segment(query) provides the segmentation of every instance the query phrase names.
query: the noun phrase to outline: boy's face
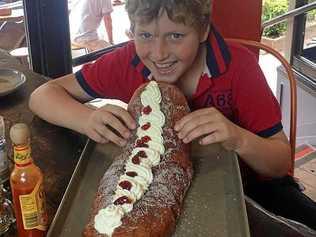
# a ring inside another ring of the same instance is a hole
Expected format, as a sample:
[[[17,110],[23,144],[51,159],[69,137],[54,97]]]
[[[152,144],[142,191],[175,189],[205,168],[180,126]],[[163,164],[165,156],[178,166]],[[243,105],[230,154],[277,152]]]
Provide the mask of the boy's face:
[[[191,26],[187,26],[181,23],[176,23],[170,20],[165,12],[158,18],[149,23],[143,24],[136,22],[134,30],[136,51],[138,55],[147,68],[150,70],[154,78],[158,81],[162,81],[170,83],[175,83],[183,75],[190,70],[194,70],[192,66],[197,58],[200,43],[204,41],[207,37],[207,32],[200,33]]]

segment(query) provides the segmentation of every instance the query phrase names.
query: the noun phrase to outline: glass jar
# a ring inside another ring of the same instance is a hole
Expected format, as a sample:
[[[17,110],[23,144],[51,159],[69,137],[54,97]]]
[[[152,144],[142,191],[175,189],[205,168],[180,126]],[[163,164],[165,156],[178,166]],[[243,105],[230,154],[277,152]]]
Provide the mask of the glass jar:
[[[9,230],[10,225],[15,221],[13,213],[12,204],[10,200],[5,197],[5,194],[6,190],[4,190],[2,183],[0,186],[0,235],[4,234],[5,233]]]

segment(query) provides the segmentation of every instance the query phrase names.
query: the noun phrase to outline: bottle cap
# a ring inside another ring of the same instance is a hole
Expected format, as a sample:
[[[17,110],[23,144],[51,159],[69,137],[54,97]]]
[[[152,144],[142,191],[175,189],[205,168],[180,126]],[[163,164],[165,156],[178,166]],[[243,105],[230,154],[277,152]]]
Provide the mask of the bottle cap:
[[[13,144],[18,145],[26,144],[29,142],[30,136],[30,131],[27,125],[23,123],[16,123],[18,124],[13,125],[10,130],[10,137],[13,143]]]

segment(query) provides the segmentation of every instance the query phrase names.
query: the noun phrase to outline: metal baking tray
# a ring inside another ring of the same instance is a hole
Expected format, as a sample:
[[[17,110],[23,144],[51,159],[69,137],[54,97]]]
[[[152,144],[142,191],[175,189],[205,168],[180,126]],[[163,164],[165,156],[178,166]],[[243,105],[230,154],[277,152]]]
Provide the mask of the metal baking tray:
[[[192,145],[191,156],[194,163],[194,176],[193,181],[185,199],[183,211],[178,221],[174,237],[206,237],[250,237],[241,181],[238,164],[237,157],[234,153],[226,151],[218,145],[204,146],[195,145]],[[96,145],[89,140],[79,160],[54,219],[49,229],[47,237],[62,237],[81,236],[89,214],[99,182],[105,171],[112,161],[114,157],[120,153],[120,149],[113,144],[101,145]]]

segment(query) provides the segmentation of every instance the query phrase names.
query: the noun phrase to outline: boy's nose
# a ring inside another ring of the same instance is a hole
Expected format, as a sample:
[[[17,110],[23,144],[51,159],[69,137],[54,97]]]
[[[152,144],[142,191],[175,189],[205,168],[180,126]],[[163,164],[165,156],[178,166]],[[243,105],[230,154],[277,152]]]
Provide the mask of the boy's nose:
[[[163,40],[156,40],[153,46],[152,52],[152,56],[155,61],[161,61],[167,58],[168,58],[169,54],[169,50],[167,45],[166,44]]]

